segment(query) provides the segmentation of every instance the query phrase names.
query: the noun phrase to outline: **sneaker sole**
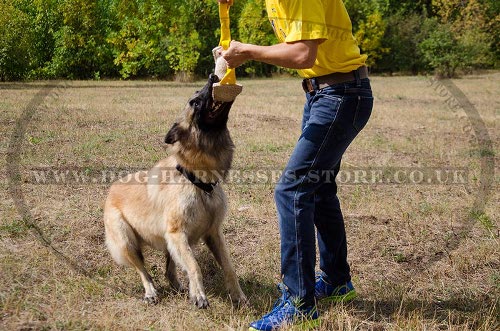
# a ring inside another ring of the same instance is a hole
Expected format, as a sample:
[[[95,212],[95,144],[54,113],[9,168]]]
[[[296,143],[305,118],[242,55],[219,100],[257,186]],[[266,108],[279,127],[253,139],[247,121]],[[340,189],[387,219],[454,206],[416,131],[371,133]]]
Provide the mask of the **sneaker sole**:
[[[355,290],[353,290],[343,295],[338,296],[332,295],[334,296],[325,297],[321,299],[320,300],[320,301],[327,302],[332,302],[336,303],[347,302],[351,301],[357,297],[357,294]]]

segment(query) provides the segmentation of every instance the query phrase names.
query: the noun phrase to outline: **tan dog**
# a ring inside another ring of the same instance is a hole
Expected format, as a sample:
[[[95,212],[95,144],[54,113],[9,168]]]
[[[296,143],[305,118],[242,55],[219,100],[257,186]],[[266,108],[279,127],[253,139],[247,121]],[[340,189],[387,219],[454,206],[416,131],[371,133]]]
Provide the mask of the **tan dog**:
[[[114,260],[119,264],[135,267],[140,276],[145,289],[145,301],[157,303],[157,292],[145,267],[141,249],[146,244],[166,253],[166,275],[172,287],[178,290],[182,290],[176,275],[176,263],[186,272],[189,280],[189,294],[192,301],[198,308],[206,308],[208,304],[202,280],[202,274],[191,247],[201,239],[207,244],[224,273],[225,282],[232,300],[236,303],[246,302],[246,298],[240,287],[222,234],[221,225],[226,213],[226,197],[218,181],[224,178],[231,165],[234,147],[227,128],[228,113],[233,103],[214,103],[212,96],[212,84],[218,82],[217,76],[211,75],[208,82],[202,90],[195,93],[186,106],[181,118],[176,122],[165,137],[165,143],[173,145],[173,155],[161,161],[148,171],[141,171],[123,178],[111,186],[105,205],[104,218],[107,246]]]

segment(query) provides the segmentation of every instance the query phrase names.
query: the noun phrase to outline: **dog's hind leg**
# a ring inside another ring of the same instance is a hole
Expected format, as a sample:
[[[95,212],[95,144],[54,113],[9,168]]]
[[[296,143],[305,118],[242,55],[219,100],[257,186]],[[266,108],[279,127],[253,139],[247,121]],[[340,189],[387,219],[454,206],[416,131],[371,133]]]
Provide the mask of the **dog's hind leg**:
[[[119,211],[105,213],[105,222],[106,244],[114,260],[119,264],[134,267],[139,274],[145,290],[144,300],[149,303],[158,303],[158,296],[151,277],[145,268],[144,261],[139,241],[134,231],[126,221],[124,220]]]
[[[176,265],[168,250],[165,252],[166,264],[165,276],[174,290],[181,292],[186,290],[180,283],[178,279],[176,269]]]
[[[179,231],[177,232],[169,232],[165,235],[168,245],[168,249],[174,260],[188,275],[189,283],[189,292],[190,300],[199,308],[208,308],[208,302],[204,290],[201,271],[192,251],[185,233]]]
[[[246,297],[242,291],[238,281],[237,275],[231,262],[230,256],[226,246],[224,237],[219,228],[212,233],[206,236],[204,240],[208,247],[211,251],[224,273],[225,283],[230,295],[232,301],[236,304],[243,304],[247,301]]]

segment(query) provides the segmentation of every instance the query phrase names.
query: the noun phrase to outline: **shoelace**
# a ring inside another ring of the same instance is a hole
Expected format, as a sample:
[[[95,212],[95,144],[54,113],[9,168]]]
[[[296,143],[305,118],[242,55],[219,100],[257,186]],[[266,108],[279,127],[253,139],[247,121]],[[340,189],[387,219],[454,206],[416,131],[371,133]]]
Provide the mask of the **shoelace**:
[[[281,297],[277,299],[273,306],[272,310],[267,314],[262,317],[262,319],[270,319],[272,323],[281,321],[288,316],[292,316],[296,315],[296,311],[298,311],[293,303],[290,299],[290,296],[284,284],[280,283],[277,287],[280,292],[282,293]]]
[[[290,300],[285,300],[275,311],[275,313],[267,317],[274,323],[283,321],[285,318],[289,317],[293,317],[295,314],[295,308]]]
[[[286,303],[288,295],[287,291],[284,284],[280,282],[277,286],[278,289],[281,293],[281,297],[278,298],[273,305],[273,307],[271,311],[267,314],[262,317],[262,318],[266,318],[274,314],[279,310],[280,310],[282,306]]]

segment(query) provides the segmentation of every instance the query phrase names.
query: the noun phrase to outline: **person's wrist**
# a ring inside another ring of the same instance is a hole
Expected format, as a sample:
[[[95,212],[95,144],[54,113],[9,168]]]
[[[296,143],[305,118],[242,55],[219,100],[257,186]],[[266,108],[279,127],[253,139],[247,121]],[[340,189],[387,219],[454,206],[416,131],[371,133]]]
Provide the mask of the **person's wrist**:
[[[247,60],[254,60],[254,53],[253,48],[251,44],[242,44],[244,45],[243,50],[242,52]]]

